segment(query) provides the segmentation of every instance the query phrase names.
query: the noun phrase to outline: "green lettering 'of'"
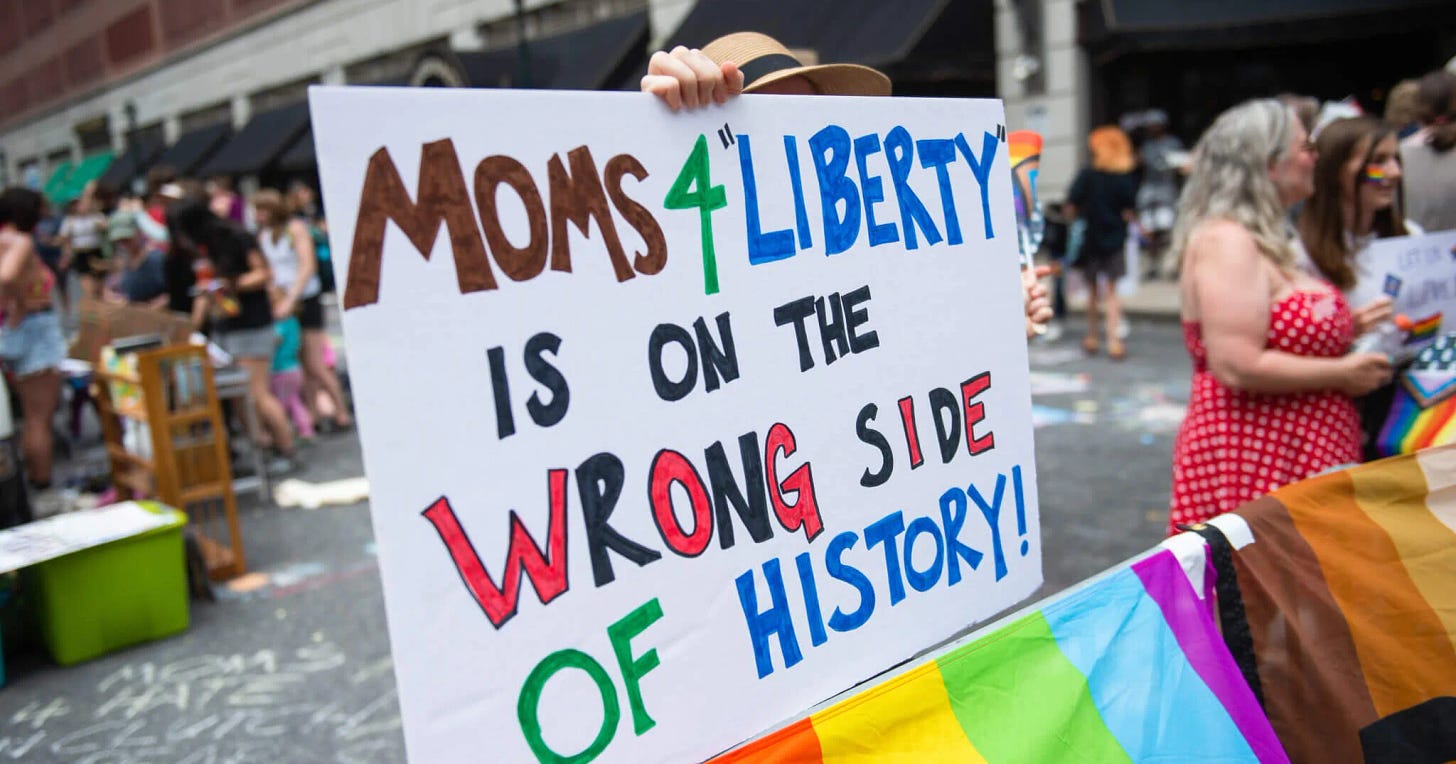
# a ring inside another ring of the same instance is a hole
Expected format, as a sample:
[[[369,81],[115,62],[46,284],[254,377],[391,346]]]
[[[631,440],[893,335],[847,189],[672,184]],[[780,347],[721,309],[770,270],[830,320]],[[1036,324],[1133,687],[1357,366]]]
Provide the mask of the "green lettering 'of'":
[[[574,649],[563,649],[548,655],[528,675],[518,699],[518,720],[529,747],[538,760],[546,764],[586,764],[601,754],[613,740],[622,715],[615,686],[606,669],[587,653]],[[567,668],[584,672],[597,688],[603,708],[603,719],[595,737],[587,748],[573,755],[563,755],[551,749],[543,737],[539,705],[545,685],[555,674]],[[635,735],[641,736],[657,723],[648,715],[641,691],[641,678],[661,664],[655,648],[645,650],[640,657],[633,657],[631,641],[663,616],[659,600],[654,597],[608,627],[607,634],[627,691]]]
[[[706,135],[700,134],[690,154],[664,200],[664,207],[670,210],[698,208],[700,214],[702,249],[703,254],[705,294],[711,295],[719,291],[714,244],[711,221],[711,212],[727,206],[725,187],[710,185],[709,158]]]

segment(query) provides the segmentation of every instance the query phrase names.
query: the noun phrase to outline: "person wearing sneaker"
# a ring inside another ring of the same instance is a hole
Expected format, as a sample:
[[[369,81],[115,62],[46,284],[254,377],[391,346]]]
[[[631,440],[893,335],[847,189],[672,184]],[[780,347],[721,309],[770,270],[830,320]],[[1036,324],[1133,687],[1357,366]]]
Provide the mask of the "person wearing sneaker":
[[[52,488],[52,418],[58,406],[62,381],[59,366],[66,353],[66,345],[52,299],[55,278],[36,252],[32,236],[43,206],[41,194],[17,186],[0,193],[0,311],[0,356],[10,374],[21,405],[22,427],[21,450],[27,476],[35,493],[31,501],[36,516],[43,517],[63,510],[61,497]]]

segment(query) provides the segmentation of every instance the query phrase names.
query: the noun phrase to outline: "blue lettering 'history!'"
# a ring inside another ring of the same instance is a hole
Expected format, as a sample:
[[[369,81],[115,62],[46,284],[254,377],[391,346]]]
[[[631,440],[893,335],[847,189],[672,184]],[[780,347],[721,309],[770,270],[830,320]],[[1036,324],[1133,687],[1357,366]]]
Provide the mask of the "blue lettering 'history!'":
[[[809,171],[801,166],[799,137],[787,134],[782,140],[784,171],[775,171],[776,162],[761,156],[763,176],[758,175],[752,137],[740,133],[737,144],[744,193],[747,249],[752,266],[786,259],[814,246],[815,236],[805,201],[806,176],[817,184],[821,213],[819,228],[826,256],[840,254],[857,245],[863,232],[870,248],[901,242],[907,251],[944,242],[953,246],[964,242],[954,191],[951,165],[964,164],[964,170],[977,184],[985,239],[995,238],[990,209],[989,180],[1000,140],[995,133],[984,132],[978,148],[962,133],[950,138],[915,140],[903,126],[896,126],[882,136],[872,133],[854,137],[839,125],[828,125],[807,139]],[[767,221],[759,203],[759,183],[780,184],[786,180],[792,192],[794,205],[793,227],[765,230],[766,225],[786,223],[788,219]],[[939,199],[921,199],[908,182],[913,173],[933,172]],[[871,157],[883,152],[889,176],[874,175],[867,164]],[[894,205],[886,203],[886,184],[894,190]]]
[[[771,645],[777,641],[784,669],[792,668],[804,659],[794,610],[801,610],[800,623],[807,623],[809,646],[818,647],[829,641],[831,632],[846,633],[863,627],[877,612],[899,604],[914,593],[925,593],[940,585],[955,586],[985,567],[985,578],[998,582],[1010,574],[1002,525],[1015,522],[1019,554],[1025,558],[1030,552],[1022,469],[1018,464],[1007,475],[998,473],[992,486],[951,487],[940,496],[938,513],[906,519],[904,510],[897,510],[857,531],[845,531],[835,535],[823,549],[818,566],[810,552],[799,553],[794,560],[802,603],[792,602],[784,582],[784,567],[778,557],[765,561],[757,571],[751,568],[734,579],[759,680],[775,672]],[[989,530],[989,547],[984,552],[963,542],[962,534],[972,522]],[[923,553],[917,558],[914,550],[923,546],[934,550],[927,563]],[[1014,513],[1001,511],[1005,505],[1014,506]],[[862,551],[855,551],[863,539]]]

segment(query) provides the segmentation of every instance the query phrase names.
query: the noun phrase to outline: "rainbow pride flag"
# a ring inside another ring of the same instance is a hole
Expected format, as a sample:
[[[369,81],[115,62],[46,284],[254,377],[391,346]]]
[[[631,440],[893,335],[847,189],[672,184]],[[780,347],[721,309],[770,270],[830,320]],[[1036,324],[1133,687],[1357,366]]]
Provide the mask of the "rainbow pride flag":
[[[1236,510],[1252,531],[1254,542],[1239,549],[1232,560],[1268,716],[1292,760],[1303,762],[1440,762],[1456,760],[1456,446],[1446,446],[1316,477],[1277,491]]]
[[[1054,601],[998,630],[713,760],[717,762],[1071,762],[1288,762],[1278,740],[1215,628],[1207,600],[1199,597],[1171,550],[1163,550]]]
[[[1448,334],[1437,338],[1433,343],[1421,350],[1411,368],[1400,374],[1390,409],[1376,437],[1376,451],[1385,456],[1411,453],[1427,448],[1456,442],[1456,336]]]
[[[1435,337],[1441,329],[1443,316],[1441,312],[1436,313],[1414,322],[1405,342],[1408,345],[1415,344],[1429,340]]]

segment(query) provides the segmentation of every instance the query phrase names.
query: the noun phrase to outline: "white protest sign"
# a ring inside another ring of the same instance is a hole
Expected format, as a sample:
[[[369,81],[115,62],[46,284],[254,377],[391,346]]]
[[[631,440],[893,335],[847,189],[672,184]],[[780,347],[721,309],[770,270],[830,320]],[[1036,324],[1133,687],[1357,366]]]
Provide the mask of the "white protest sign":
[[[706,758],[1025,598],[1041,584],[1041,556],[1023,312],[1002,105],[995,101],[747,96],[724,106],[675,115],[647,94],[312,88],[313,125],[335,259],[408,751],[415,761],[686,761]]]
[[[1456,230],[1421,235],[1374,240],[1358,254],[1356,262],[1357,286],[1347,295],[1351,306],[1358,308],[1383,295],[1392,295],[1395,313],[1406,315],[1415,325],[1417,330],[1410,339],[1415,343],[1433,339],[1446,327],[1446,331],[1456,324],[1445,320],[1446,316],[1456,317]]]

